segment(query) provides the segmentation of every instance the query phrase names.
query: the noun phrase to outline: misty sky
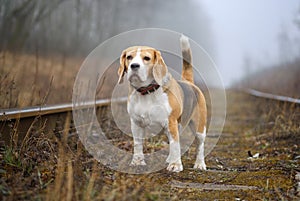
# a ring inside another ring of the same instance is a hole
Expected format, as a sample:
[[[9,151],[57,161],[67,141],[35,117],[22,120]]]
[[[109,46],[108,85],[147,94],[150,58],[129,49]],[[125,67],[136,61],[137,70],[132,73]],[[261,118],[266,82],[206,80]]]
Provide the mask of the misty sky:
[[[215,55],[214,59],[217,65],[226,86],[227,86],[245,74],[244,60],[247,56],[251,61],[251,71],[257,70],[263,66],[279,63],[285,57],[293,58],[295,54],[299,54],[299,32],[293,22],[300,11],[300,0],[251,0],[228,0],[224,1],[214,0],[203,0],[200,1],[211,21],[210,23],[213,30],[213,36],[215,47]],[[291,40],[286,55],[282,55],[282,50],[279,52],[279,35],[284,29]]]

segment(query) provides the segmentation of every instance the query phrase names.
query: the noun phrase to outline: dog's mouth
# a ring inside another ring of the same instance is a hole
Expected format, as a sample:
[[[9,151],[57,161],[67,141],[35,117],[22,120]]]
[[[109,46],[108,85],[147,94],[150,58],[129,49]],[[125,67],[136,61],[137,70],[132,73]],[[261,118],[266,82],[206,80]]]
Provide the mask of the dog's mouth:
[[[128,82],[134,83],[138,82],[142,82],[141,78],[139,78],[141,77],[136,74],[131,75],[128,79],[130,81]]]

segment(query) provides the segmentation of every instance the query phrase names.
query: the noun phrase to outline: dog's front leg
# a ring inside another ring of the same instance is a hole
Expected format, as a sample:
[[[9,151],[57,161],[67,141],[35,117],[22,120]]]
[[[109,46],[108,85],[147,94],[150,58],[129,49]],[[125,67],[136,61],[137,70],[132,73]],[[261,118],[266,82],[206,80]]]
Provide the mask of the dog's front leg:
[[[134,152],[133,157],[131,163],[132,166],[145,165],[146,165],[145,160],[144,162],[143,145],[143,140],[144,136],[145,128],[139,127],[132,119],[131,121],[131,128],[133,136],[134,144]]]

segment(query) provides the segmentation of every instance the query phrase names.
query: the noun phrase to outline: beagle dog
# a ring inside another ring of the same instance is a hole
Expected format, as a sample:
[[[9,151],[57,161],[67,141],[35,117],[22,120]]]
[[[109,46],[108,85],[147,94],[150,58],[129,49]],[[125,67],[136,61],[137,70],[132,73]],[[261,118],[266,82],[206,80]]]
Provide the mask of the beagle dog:
[[[135,46],[125,49],[120,56],[120,66],[118,70],[118,84],[122,83],[126,73],[129,84],[129,93],[127,106],[127,110],[130,116],[131,126],[134,142],[134,152],[131,164],[133,166],[146,165],[143,152],[143,139],[146,132],[158,132],[162,129],[167,134],[169,141],[169,155],[166,161],[168,164],[167,170],[174,172],[179,172],[183,170],[181,158],[180,137],[180,127],[184,124],[189,125],[199,142],[197,150],[197,157],[195,163],[194,168],[202,170],[206,170],[206,165],[204,159],[204,143],[206,135],[206,124],[207,112],[205,98],[201,91],[194,83],[191,50],[189,40],[186,36],[182,35],[180,41],[183,59],[182,80],[177,82],[168,71],[168,69],[159,51],[153,48],[145,46]]]

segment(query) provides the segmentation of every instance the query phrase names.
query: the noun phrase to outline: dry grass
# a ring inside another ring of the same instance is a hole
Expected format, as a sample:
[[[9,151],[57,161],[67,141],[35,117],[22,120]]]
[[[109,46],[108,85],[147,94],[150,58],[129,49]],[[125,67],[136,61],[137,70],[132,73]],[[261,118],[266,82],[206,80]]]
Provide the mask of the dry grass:
[[[300,84],[299,80],[300,74],[300,59],[296,59],[295,61],[288,63],[270,67],[247,77],[243,81],[242,86],[251,88],[259,90],[270,93],[297,98],[300,98]]]
[[[286,143],[288,140],[294,147],[289,147],[283,148],[285,152],[289,152],[291,155],[295,156],[300,153],[291,151],[295,149],[299,149],[300,135],[300,108],[299,104],[294,104],[269,100],[260,100],[257,107],[258,112],[264,114],[259,118],[259,122],[252,131],[260,133],[257,137],[257,145],[259,145],[266,149],[272,150],[277,147],[282,147],[281,143]]]
[[[66,102],[71,102],[73,84],[78,70],[83,60],[80,58],[67,58],[60,56],[43,57],[38,55],[19,54],[7,52],[0,52],[0,92],[1,96],[0,101],[0,108],[7,108],[22,107],[46,104],[56,104]]]

